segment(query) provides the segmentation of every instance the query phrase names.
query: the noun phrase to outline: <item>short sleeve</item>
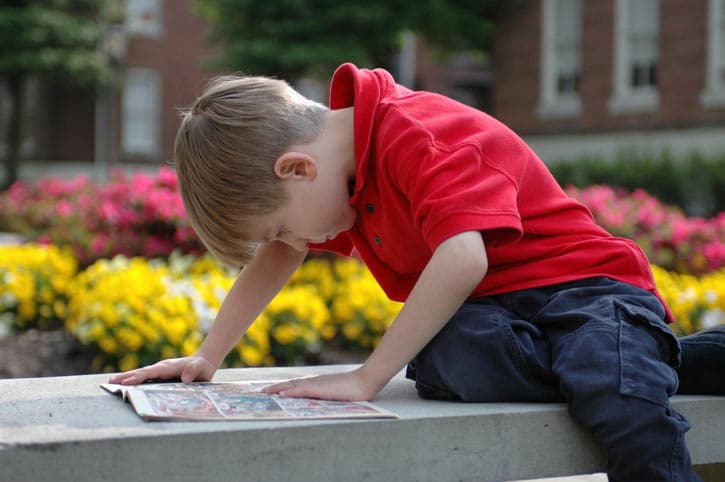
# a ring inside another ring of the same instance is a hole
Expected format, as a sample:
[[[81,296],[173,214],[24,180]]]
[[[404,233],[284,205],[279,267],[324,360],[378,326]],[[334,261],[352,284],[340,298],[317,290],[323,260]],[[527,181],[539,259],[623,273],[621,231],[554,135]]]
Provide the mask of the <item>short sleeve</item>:
[[[409,200],[412,219],[431,250],[450,237],[465,231],[481,231],[487,244],[495,245],[512,242],[520,238],[523,231],[520,215],[517,208],[517,185],[507,173],[486,162],[476,145],[466,144],[450,149],[430,144],[413,156],[397,156],[396,159],[405,160],[396,164],[392,170],[400,188]]]

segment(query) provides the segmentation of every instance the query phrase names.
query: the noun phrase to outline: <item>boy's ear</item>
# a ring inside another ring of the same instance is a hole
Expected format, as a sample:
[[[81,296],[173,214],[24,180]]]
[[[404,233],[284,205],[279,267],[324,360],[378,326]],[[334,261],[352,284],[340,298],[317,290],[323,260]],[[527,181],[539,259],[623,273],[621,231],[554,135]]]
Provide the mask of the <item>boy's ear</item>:
[[[317,165],[315,159],[308,154],[296,151],[290,151],[282,154],[274,163],[274,172],[277,177],[281,179],[306,179],[311,180],[315,178],[317,174]]]

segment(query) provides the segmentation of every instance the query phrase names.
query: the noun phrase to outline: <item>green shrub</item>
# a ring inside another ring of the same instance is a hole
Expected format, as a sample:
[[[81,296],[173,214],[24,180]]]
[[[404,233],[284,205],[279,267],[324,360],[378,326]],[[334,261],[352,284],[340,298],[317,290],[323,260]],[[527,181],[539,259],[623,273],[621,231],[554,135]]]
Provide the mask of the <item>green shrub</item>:
[[[584,158],[577,161],[554,163],[549,166],[557,181],[563,186],[572,185],[580,187],[596,184],[602,184],[624,188],[631,191],[641,188],[665,203],[678,206],[691,216],[712,217],[725,210],[725,157],[707,159],[698,153],[693,153],[682,159],[674,159],[667,151],[657,156],[646,157],[634,154],[623,154],[613,161],[591,158]]]

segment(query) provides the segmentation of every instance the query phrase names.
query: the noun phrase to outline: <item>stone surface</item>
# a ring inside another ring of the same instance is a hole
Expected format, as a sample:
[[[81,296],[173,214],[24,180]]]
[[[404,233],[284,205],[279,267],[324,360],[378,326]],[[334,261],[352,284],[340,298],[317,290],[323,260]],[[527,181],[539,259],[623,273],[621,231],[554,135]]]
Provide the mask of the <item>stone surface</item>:
[[[604,460],[588,435],[573,423],[563,404],[470,404],[419,400],[411,383],[399,374],[380,394],[375,403],[400,415],[399,420],[258,421],[250,422],[143,422],[128,406],[98,387],[108,376],[102,375],[0,380],[0,481],[154,480],[196,481],[201,480],[294,480],[298,481],[359,480],[432,480],[509,480],[600,472]],[[674,398],[674,405],[694,423],[688,438],[695,464],[725,462],[725,397],[683,396]],[[219,370],[216,380],[279,379],[349,369],[349,365],[312,367]]]

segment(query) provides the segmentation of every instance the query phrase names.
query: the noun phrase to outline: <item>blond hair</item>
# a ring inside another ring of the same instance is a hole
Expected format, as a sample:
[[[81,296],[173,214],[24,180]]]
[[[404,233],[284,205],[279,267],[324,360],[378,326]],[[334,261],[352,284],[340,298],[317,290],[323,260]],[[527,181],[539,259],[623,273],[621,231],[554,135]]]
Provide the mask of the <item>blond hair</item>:
[[[312,141],[320,134],[326,107],[303,97],[283,81],[265,77],[241,76],[219,76],[209,83],[201,96],[184,112],[174,145],[174,162],[178,175],[181,194],[189,221],[206,248],[226,266],[240,268],[251,260],[256,249],[256,243],[250,240],[250,231],[255,218],[271,213],[287,200],[273,168],[275,162],[291,145]]]

